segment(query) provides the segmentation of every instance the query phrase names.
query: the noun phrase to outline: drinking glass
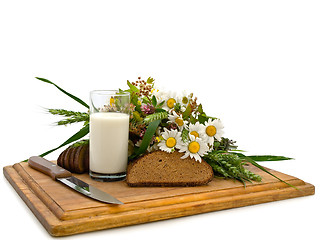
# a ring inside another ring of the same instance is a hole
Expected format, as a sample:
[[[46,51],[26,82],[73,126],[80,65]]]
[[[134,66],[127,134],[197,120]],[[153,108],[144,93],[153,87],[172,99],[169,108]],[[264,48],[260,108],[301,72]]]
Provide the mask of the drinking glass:
[[[90,109],[90,123],[89,168],[90,169],[89,173],[92,178],[99,181],[116,181],[125,179],[127,166],[128,156],[129,121],[130,111],[129,113],[130,97],[130,93],[126,92],[120,92],[116,90],[95,90],[90,92],[90,100],[91,104]]]

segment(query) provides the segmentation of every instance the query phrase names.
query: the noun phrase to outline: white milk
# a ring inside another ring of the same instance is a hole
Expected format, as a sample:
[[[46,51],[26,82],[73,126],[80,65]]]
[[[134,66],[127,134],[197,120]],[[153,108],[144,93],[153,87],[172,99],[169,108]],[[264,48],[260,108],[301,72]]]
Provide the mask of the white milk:
[[[90,170],[97,173],[107,174],[111,174],[125,172],[127,167],[128,149],[129,125],[129,114],[110,112],[100,112],[98,113],[94,113],[90,115]]]

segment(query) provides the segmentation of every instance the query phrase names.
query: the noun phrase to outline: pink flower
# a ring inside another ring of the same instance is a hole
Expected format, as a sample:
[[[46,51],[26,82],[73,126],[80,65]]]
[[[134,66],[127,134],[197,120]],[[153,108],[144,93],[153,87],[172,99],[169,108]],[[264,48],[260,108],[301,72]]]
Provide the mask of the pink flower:
[[[149,104],[142,104],[141,107],[141,111],[146,114],[151,114],[155,112],[155,107],[153,105]]]

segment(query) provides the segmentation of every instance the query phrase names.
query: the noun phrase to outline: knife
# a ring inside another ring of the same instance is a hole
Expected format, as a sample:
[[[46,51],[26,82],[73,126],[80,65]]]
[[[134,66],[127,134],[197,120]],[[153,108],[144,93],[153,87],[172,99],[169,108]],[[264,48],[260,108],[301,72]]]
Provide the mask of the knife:
[[[124,204],[114,197],[107,193],[102,191],[95,187],[90,185],[75,177],[70,172],[63,168],[41,157],[37,156],[31,156],[28,161],[29,166],[49,176],[53,179],[59,181],[64,184],[82,194],[86,196],[105,203],[120,204]]]

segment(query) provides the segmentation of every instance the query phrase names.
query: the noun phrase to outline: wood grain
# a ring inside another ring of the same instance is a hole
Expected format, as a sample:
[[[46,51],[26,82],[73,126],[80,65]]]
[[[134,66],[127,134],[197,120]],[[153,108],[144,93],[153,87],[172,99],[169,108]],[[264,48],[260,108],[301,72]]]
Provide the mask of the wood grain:
[[[78,178],[112,195],[126,204],[122,205],[105,204],[86,197],[74,191],[45,175],[29,167],[27,163],[18,163],[12,166],[8,166],[3,169],[5,176],[20,196],[50,234],[54,236],[62,236],[131,225],[191,215],[208,212],[269,202],[314,194],[315,190],[314,186],[299,179],[273,170],[271,172],[282,179],[299,188],[299,190],[292,188],[253,166],[249,166],[250,170],[262,176],[263,181],[258,183],[248,183],[245,189],[241,183],[230,180],[215,179],[205,186],[191,187],[129,187],[125,181],[108,183],[94,181],[86,174],[73,174]]]

